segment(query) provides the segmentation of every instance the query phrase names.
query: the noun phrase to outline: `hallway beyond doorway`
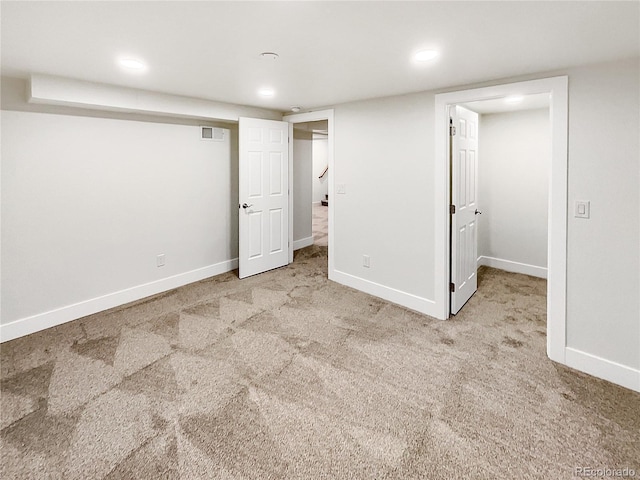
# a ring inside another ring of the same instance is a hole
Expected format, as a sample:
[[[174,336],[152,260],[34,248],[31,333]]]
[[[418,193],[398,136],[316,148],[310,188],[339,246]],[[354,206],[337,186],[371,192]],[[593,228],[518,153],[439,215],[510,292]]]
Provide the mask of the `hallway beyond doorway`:
[[[313,204],[312,219],[312,228],[314,243],[314,245],[321,246],[328,246],[328,207],[320,204]]]

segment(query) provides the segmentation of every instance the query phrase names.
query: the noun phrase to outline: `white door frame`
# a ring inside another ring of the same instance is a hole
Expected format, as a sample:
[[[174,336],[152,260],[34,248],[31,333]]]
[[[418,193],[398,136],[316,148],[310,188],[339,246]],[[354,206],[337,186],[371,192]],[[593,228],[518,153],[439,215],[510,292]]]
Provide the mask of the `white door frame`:
[[[289,218],[289,263],[293,263],[293,247],[294,243],[293,236],[293,167],[294,163],[293,156],[293,124],[327,120],[328,124],[328,193],[329,197],[328,228],[328,265],[329,279],[332,279],[334,270],[333,265],[333,235],[334,213],[335,202],[333,200],[334,170],[334,110],[331,109],[317,111],[297,114],[287,115],[283,116],[283,121],[289,122]]]
[[[566,353],[566,289],[567,267],[567,207],[568,131],[568,76],[541,79],[440,94],[435,96],[435,145],[436,153],[434,190],[436,213],[435,236],[435,300],[438,319],[449,319],[449,188],[449,106],[461,103],[499,98],[509,95],[523,95],[545,93],[550,93],[551,155],[549,174],[547,313],[547,355],[553,360],[564,364]]]

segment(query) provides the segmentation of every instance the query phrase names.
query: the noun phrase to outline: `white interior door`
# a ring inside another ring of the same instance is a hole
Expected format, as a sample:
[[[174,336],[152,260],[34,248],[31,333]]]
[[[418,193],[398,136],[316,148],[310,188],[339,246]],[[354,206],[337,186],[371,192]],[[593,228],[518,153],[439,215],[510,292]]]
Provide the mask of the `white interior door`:
[[[288,264],[289,209],[288,178],[289,165],[288,158],[288,122],[246,118],[239,118],[239,277],[243,278]]]
[[[478,114],[456,105],[450,112],[452,129],[451,142],[451,197],[452,202],[451,219],[451,313],[456,314],[475,292],[477,288],[477,215],[480,213],[477,208],[477,169],[478,147]]]

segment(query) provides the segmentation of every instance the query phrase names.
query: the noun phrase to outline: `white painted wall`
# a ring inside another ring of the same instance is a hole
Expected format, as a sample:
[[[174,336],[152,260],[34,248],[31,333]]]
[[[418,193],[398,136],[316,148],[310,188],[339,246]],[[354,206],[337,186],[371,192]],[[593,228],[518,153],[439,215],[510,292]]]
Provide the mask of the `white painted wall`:
[[[434,198],[432,186],[434,172],[433,152],[434,112],[434,93],[419,93],[415,94],[345,104],[335,107],[335,187],[343,183],[346,194],[335,194],[332,199],[335,203],[334,265],[337,272],[336,280],[358,288],[366,288],[371,292],[381,296],[386,292],[389,298],[417,309],[434,299]],[[363,255],[369,255],[371,268],[363,267]]]
[[[592,216],[589,220],[568,218],[567,346],[610,368],[618,366],[640,372],[640,207],[639,83],[639,63],[636,59],[549,72],[477,85],[453,88],[449,91],[558,75],[569,75],[569,154],[568,191],[570,210],[576,200],[591,200]],[[434,279],[444,273],[435,271],[433,182],[434,178],[434,98],[436,91],[416,94],[357,102],[335,106],[335,186],[346,185],[346,195],[335,194],[334,252],[336,280],[420,310],[434,298]],[[371,255],[371,269],[362,267],[362,254]]]
[[[106,297],[133,299],[137,287],[144,295],[154,289],[148,285],[175,286],[182,279],[202,278],[233,268],[238,246],[237,199],[237,128],[226,129],[224,142],[201,141],[198,126],[173,123],[168,119],[159,119],[161,123],[22,111],[2,110],[2,184],[2,326],[27,319],[32,327],[40,321],[46,322],[46,313],[81,304],[90,310],[91,302],[104,306]],[[158,269],[155,257],[165,253],[166,265]],[[124,297],[117,292],[129,291]]]
[[[231,156],[231,131],[225,130],[225,142],[200,141],[198,127],[7,111],[2,111],[2,324],[65,306],[233,259],[237,257],[237,160]],[[166,254],[166,267],[156,268],[156,254]]]
[[[328,139],[326,135],[320,135],[314,134],[313,141],[313,147],[312,152],[313,164],[312,183],[313,187],[312,198],[313,203],[318,203],[325,199],[328,192],[328,174],[326,174],[319,179],[320,175],[324,172],[328,165]]]
[[[640,66],[637,60],[571,70],[569,93],[569,210],[571,213],[576,200],[591,200],[591,218],[587,220],[570,216],[568,223],[567,345],[576,350],[640,370],[640,178]]]
[[[313,145],[313,135],[311,132],[294,128],[293,151],[293,223],[294,249],[309,245],[313,243],[312,232],[312,177],[313,161],[312,157]]]
[[[541,109],[481,115],[479,126],[479,139],[480,143],[478,177],[478,192],[479,208],[483,213],[478,218],[478,256],[499,261],[484,262],[498,264],[508,270],[512,263],[537,267],[537,269],[529,269],[531,274],[545,273],[547,266],[547,255],[548,191],[550,152],[550,132],[549,109]]]

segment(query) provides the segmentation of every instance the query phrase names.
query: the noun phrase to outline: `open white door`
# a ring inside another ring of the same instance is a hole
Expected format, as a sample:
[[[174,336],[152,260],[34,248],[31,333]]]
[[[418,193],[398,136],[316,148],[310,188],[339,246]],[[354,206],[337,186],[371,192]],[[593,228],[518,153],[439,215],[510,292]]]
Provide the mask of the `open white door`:
[[[288,122],[246,118],[239,118],[239,277],[243,278],[288,264],[288,223],[289,219],[288,176]]]
[[[450,110],[451,122],[451,192],[452,200],[451,221],[451,313],[455,315],[477,290],[477,223],[476,218],[479,213],[477,206],[478,114],[456,105]]]

